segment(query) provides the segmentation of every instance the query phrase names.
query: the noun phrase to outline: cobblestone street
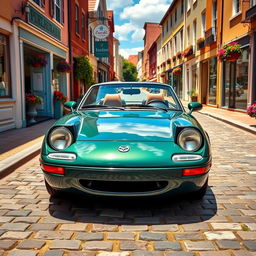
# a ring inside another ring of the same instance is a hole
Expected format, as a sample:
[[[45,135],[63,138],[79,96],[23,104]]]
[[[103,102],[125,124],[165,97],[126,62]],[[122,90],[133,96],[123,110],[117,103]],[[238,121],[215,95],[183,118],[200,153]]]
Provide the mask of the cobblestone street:
[[[46,191],[42,174],[37,157],[8,176],[0,181],[0,251],[0,255],[9,256],[78,256],[82,255],[117,256],[162,256],[245,256],[256,255],[256,155],[255,148],[256,136],[222,122],[200,114],[195,114],[202,125],[210,135],[213,153],[213,165],[210,175],[209,188],[203,200],[199,201],[183,198],[166,199],[161,201],[151,200],[138,201],[134,200],[111,200],[73,196],[63,199],[51,199]]]

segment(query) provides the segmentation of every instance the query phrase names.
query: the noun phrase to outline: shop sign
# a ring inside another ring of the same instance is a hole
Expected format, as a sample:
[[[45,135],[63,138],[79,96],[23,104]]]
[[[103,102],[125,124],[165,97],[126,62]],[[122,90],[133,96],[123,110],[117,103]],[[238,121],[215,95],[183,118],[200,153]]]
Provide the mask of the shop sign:
[[[108,57],[109,57],[109,54],[108,41],[95,41],[94,48],[94,53],[95,57],[101,58]]]
[[[35,26],[46,33],[58,40],[61,40],[61,29],[52,22],[39,12],[31,6],[29,6],[30,10],[28,20],[29,23]]]
[[[104,39],[108,37],[110,32],[109,33],[109,28],[105,25],[101,24],[97,26],[96,26],[94,30],[94,36],[98,39]]]

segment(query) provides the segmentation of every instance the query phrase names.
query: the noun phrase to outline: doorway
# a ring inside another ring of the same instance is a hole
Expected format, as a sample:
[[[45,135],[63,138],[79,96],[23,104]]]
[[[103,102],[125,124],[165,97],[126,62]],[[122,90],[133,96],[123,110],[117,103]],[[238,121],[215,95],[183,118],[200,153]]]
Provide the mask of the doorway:
[[[207,99],[208,83],[208,73],[209,69],[208,65],[208,61],[206,61],[201,63],[201,102],[202,104],[206,104],[207,103]]]

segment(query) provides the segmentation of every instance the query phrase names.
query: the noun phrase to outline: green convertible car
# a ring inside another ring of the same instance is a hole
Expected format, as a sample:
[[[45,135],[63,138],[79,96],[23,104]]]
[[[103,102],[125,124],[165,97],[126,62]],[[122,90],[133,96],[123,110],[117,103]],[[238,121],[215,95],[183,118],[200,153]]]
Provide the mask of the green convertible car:
[[[87,194],[105,196],[132,197],[157,196],[188,193],[197,199],[203,197],[207,189],[208,181],[208,176],[212,161],[209,140],[208,136],[195,118],[191,115],[192,111],[202,109],[202,104],[193,102],[188,104],[189,111],[187,113],[170,85],[150,82],[110,82],[93,85],[88,91],[79,104],[73,101],[66,102],[64,106],[72,111],[60,119],[52,126],[46,135],[41,149],[41,167],[44,174],[46,187],[50,195],[54,196],[63,191],[81,191]]]

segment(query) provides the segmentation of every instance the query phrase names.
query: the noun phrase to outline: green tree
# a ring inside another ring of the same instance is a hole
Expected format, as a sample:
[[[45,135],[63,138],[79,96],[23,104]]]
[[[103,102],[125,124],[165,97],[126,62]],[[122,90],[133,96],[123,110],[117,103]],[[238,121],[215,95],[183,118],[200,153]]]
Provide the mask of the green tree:
[[[78,80],[84,80],[85,84],[90,87],[94,82],[93,77],[93,68],[88,57],[86,56],[81,56],[76,58],[75,59],[74,68],[75,78]]]
[[[136,67],[136,66],[127,60],[123,59],[123,76],[125,81],[138,81],[138,77],[137,79],[138,73]]]

